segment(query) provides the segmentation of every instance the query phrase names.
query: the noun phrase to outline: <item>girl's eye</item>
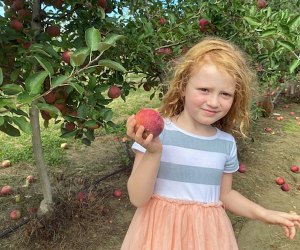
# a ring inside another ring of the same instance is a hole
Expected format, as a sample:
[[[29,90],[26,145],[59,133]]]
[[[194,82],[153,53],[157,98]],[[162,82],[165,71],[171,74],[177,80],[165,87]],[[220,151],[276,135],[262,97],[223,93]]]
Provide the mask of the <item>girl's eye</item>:
[[[231,97],[232,95],[229,93],[224,92],[221,94],[227,97]]]
[[[204,88],[200,88],[197,90],[200,90],[202,92],[208,92],[208,89]]]

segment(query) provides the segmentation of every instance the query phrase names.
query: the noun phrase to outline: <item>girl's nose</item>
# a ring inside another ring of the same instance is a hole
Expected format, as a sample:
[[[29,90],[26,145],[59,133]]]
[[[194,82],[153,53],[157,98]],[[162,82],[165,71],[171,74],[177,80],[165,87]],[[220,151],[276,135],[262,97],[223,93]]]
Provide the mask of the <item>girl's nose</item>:
[[[207,105],[211,106],[209,107],[213,107],[215,108],[219,106],[218,96],[216,95],[209,95],[208,99],[207,100]]]

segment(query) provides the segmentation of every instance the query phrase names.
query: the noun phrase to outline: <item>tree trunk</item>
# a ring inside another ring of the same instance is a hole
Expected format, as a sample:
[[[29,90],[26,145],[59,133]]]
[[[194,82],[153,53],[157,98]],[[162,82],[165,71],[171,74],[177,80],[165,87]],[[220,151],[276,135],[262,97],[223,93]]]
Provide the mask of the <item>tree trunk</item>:
[[[50,182],[49,178],[45,164],[42,148],[41,136],[39,120],[39,110],[34,107],[31,107],[29,111],[30,117],[30,121],[32,129],[32,140],[33,150],[35,161],[38,171],[40,181],[44,200],[40,203],[39,214],[45,214],[52,211],[53,202]]]
[[[32,138],[33,152],[36,164],[38,171],[40,181],[43,195],[43,199],[40,205],[38,213],[41,215],[47,214],[53,210],[53,202],[50,182],[45,163],[42,148],[42,144],[40,127],[39,118],[39,110],[34,106],[38,101],[34,101],[31,106],[29,111],[31,128],[32,128]],[[41,2],[40,0],[33,0],[33,5],[31,27],[35,35],[39,34],[41,30],[41,22],[40,18]]]

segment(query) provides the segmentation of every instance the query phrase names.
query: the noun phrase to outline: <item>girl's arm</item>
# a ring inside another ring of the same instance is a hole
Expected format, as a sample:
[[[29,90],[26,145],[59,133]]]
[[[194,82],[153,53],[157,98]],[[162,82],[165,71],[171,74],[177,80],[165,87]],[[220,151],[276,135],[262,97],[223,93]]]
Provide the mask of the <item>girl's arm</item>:
[[[271,210],[265,208],[251,201],[236,191],[232,189],[232,174],[224,173],[222,178],[221,191],[221,195],[220,200],[224,203],[225,208],[237,215],[246,217],[252,219],[259,220],[266,223],[271,224],[276,224],[282,226],[284,230],[287,237],[293,239],[295,235],[295,224],[300,228],[300,216],[294,213],[288,213]]]
[[[136,153],[134,162],[132,172],[128,180],[127,186],[130,200],[134,206],[139,207],[145,205],[149,200],[152,196],[160,164],[161,155],[162,151],[162,146],[158,137],[154,139],[151,133],[145,140],[142,136],[144,130],[144,126],[140,126],[136,132],[135,129],[136,122],[133,115],[128,118],[126,126],[127,128],[127,135],[130,137],[146,149],[145,153],[138,151]]]

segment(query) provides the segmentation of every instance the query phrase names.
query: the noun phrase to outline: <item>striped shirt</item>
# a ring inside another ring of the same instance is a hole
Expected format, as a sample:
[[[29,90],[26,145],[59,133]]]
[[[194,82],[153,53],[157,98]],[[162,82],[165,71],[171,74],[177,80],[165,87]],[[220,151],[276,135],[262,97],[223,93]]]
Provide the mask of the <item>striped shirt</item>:
[[[165,197],[184,200],[196,201],[206,203],[215,202],[219,201],[220,195],[220,186],[223,173],[232,173],[238,170],[237,148],[235,140],[233,136],[218,129],[214,136],[207,137],[195,135],[185,131],[179,128],[173,123],[169,119],[165,119],[165,126],[163,132],[159,135],[163,148],[160,166],[155,186],[154,193]],[[145,153],[145,148],[135,142],[131,148]]]

